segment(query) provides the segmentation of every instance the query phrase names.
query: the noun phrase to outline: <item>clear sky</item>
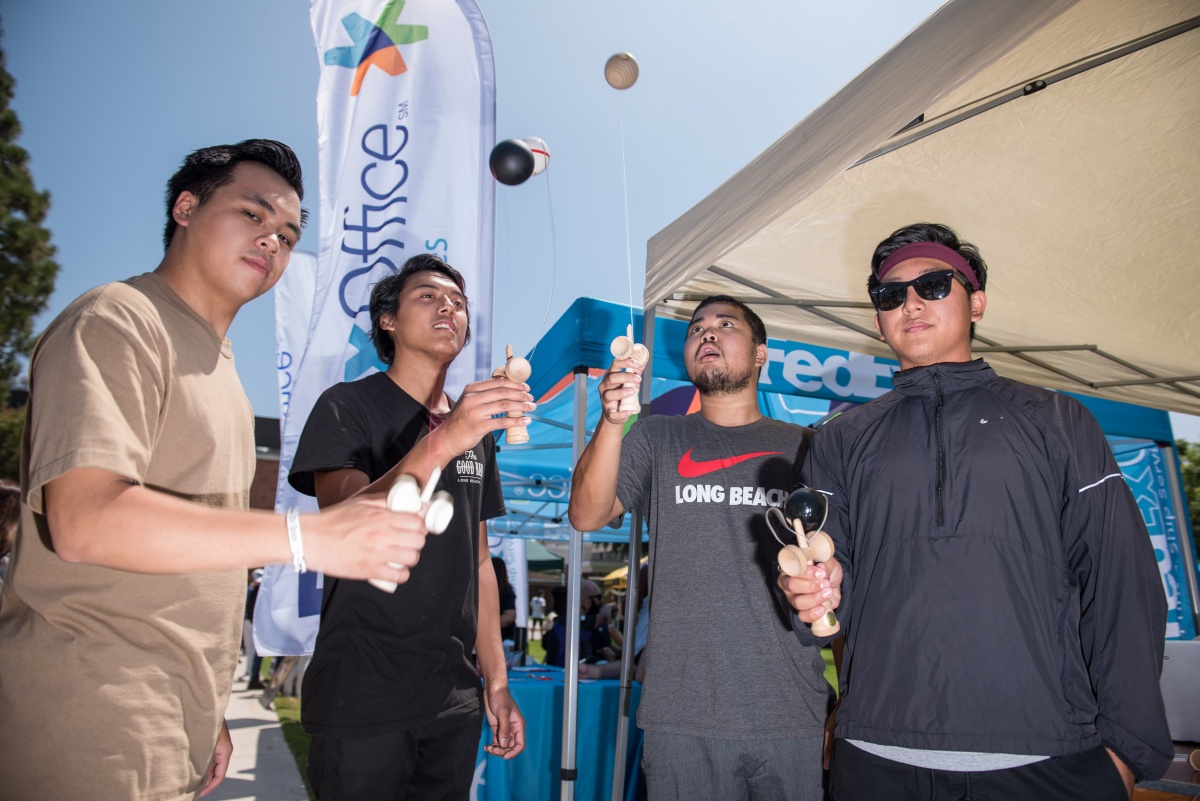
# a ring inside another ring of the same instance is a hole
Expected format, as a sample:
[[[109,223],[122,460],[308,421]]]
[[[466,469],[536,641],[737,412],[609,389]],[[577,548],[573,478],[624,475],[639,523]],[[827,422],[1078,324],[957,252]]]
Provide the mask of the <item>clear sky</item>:
[[[646,241],[791,128],[938,7],[938,0],[742,0],[617,0],[606,4],[557,0],[477,0],[490,28],[497,68],[497,138],[540,136],[550,145],[551,163],[546,174],[517,187],[497,186],[495,358],[507,343],[527,352],[541,332],[542,310],[550,304],[549,326],[579,295],[629,303],[621,149],[623,119],[633,300],[640,308]],[[62,271],[42,326],[76,296],[92,286],[155,268],[160,258],[164,183],[186,153],[202,146],[254,137],[280,138],[297,150],[308,178],[308,208],[317,209],[316,91],[318,64],[305,1],[299,0],[123,0],[101,4],[80,0],[0,0],[8,69],[17,82],[14,102],[36,183],[53,194],[49,222]],[[240,374],[257,415],[278,417],[272,296],[248,304],[230,331]],[[606,57],[624,49],[638,57],[642,73],[635,87],[619,95],[602,81]],[[1177,435],[1200,442],[1200,419],[1173,415]],[[300,248],[315,249],[319,222],[312,220]]]

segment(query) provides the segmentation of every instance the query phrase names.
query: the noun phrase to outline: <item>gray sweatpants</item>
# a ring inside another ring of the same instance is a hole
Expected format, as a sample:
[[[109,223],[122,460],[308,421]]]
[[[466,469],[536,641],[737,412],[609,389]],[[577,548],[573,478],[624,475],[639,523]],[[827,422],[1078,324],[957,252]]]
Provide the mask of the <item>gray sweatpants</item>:
[[[759,740],[721,740],[653,731],[645,731],[642,765],[646,780],[648,801],[820,801],[824,798],[822,760],[823,736]]]

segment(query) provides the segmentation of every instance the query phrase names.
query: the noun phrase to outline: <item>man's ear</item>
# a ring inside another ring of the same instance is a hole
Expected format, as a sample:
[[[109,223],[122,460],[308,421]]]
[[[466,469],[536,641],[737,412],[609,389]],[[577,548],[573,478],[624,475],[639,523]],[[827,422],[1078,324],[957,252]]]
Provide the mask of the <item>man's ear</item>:
[[[880,321],[880,317],[878,312],[876,312],[873,318],[874,323],[876,328],[880,335],[880,340],[886,342],[886,338],[883,333]]]
[[[978,322],[983,318],[987,303],[987,298],[984,291],[980,290],[970,294],[971,312],[971,322]]]
[[[761,367],[761,366],[765,364],[767,360],[767,347],[765,343],[763,344],[759,344],[755,346],[755,364]]]
[[[395,315],[394,314],[385,314],[380,317],[380,329],[387,331],[395,331]]]
[[[182,227],[188,227],[190,214],[199,204],[198,199],[193,193],[185,190],[179,194],[172,207],[172,217],[176,224]]]

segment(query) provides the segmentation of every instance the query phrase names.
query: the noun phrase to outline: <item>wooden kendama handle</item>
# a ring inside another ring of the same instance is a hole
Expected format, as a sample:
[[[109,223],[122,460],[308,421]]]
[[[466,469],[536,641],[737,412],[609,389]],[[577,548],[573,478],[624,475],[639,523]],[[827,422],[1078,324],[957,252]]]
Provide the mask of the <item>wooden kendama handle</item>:
[[[531,366],[528,360],[515,356],[511,345],[506,345],[506,365],[502,368],[497,368],[492,377],[503,376],[514,382],[524,382],[531,376]],[[529,439],[527,428],[522,426],[507,429],[505,436],[506,443],[511,445],[528,443]],[[520,411],[511,411],[507,413],[507,417],[514,418],[524,417],[524,413]]]
[[[826,562],[834,556],[834,543],[825,531],[816,531],[807,537],[797,534],[801,544],[795,545],[786,545],[778,554],[777,561],[782,571],[792,577],[802,576],[808,566],[818,562]],[[841,630],[832,607],[832,601],[825,601],[826,614],[821,618],[810,625],[815,636],[822,637],[831,636]]]

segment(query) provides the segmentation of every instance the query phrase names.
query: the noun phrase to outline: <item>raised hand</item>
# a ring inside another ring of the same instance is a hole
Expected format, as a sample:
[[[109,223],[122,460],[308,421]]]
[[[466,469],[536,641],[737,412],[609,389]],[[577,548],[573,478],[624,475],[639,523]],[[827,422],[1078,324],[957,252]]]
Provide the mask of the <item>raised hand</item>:
[[[645,363],[638,361],[636,357],[615,359],[598,387],[604,418],[609,423],[622,425],[637,411],[630,409],[622,410],[618,407],[623,399],[636,397],[640,389]]]
[[[506,417],[510,411],[527,412],[537,409],[527,384],[515,382],[503,377],[494,377],[486,380],[468,384],[445,422],[439,429],[445,453],[455,456],[474,446],[486,435],[494,431],[527,426],[529,422],[529,417]]]

